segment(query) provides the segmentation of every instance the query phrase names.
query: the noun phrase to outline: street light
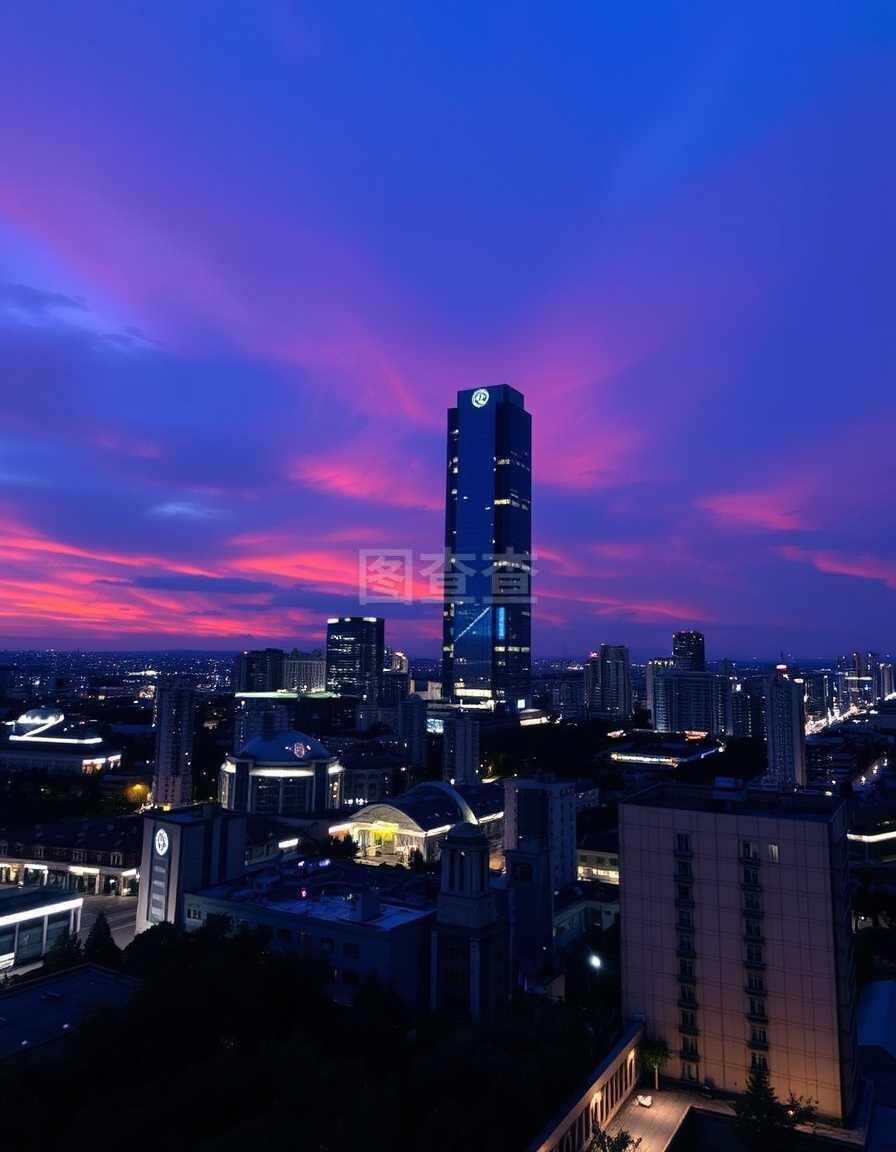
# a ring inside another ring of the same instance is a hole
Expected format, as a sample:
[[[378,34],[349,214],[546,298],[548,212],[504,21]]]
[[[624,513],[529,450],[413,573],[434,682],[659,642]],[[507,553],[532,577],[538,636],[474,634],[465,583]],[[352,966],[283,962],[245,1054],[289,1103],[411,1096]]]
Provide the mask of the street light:
[[[596,954],[591,953],[588,959],[588,963],[593,969],[598,970],[602,968],[602,958]]]

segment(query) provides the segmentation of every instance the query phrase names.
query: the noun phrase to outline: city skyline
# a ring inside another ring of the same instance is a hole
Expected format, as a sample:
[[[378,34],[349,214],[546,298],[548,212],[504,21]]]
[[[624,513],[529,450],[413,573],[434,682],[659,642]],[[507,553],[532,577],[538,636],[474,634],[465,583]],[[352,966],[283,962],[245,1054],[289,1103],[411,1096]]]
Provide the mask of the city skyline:
[[[820,4],[808,19],[770,7],[719,16],[708,5],[645,23],[634,15],[573,9],[546,52],[537,16],[526,25],[469,7],[452,14],[360,14],[352,27],[319,11],[258,22],[249,11],[219,18],[213,41],[200,4],[178,23],[139,12],[10,10],[3,18],[12,58],[0,81],[0,137],[17,160],[0,185],[0,361],[5,367],[0,445],[0,646],[158,650],[321,645],[328,615],[358,615],[358,551],[383,547],[431,555],[443,546],[444,417],[458,390],[507,385],[524,393],[533,419],[534,658],[580,655],[603,643],[625,643],[640,659],[669,653],[672,632],[693,627],[707,635],[708,658],[832,658],[853,649],[894,649],[896,498],[889,475],[893,420],[885,373],[894,356],[887,295],[895,163],[879,151],[893,94],[892,31],[882,13]],[[418,656],[438,654],[443,623],[438,603],[376,604],[390,643]]]

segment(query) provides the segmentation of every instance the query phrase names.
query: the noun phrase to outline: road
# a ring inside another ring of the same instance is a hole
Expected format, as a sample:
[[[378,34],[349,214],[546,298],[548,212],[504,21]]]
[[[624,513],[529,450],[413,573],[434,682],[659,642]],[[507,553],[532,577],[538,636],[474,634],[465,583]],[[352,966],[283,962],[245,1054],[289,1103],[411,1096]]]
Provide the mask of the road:
[[[87,936],[97,916],[102,912],[108,921],[115,943],[121,948],[125,948],[134,939],[136,918],[137,896],[125,897],[103,895],[97,896],[85,895],[82,911],[80,937],[82,941],[86,941]]]

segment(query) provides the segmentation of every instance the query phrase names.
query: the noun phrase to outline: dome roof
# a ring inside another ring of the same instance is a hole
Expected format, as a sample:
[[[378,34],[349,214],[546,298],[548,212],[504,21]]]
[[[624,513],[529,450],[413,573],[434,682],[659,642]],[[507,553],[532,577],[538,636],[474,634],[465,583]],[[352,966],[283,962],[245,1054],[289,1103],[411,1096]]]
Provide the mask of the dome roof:
[[[334,758],[331,752],[315,738],[294,729],[275,733],[272,737],[256,737],[247,742],[238,754],[238,758],[250,758],[256,761],[269,764],[294,765],[298,763],[308,763],[320,759],[330,760]]]

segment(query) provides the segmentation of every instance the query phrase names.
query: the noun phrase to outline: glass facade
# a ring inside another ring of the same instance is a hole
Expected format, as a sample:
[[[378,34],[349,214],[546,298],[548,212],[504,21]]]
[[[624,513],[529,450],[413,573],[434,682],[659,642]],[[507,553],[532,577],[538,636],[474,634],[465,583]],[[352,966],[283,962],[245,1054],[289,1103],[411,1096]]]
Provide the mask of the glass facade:
[[[525,411],[522,393],[505,385],[490,389],[479,388],[458,392],[457,406],[448,412],[446,495],[444,632],[443,639],[443,693],[446,698],[463,702],[495,701],[496,706],[514,709],[530,696],[531,568],[531,416]]]

